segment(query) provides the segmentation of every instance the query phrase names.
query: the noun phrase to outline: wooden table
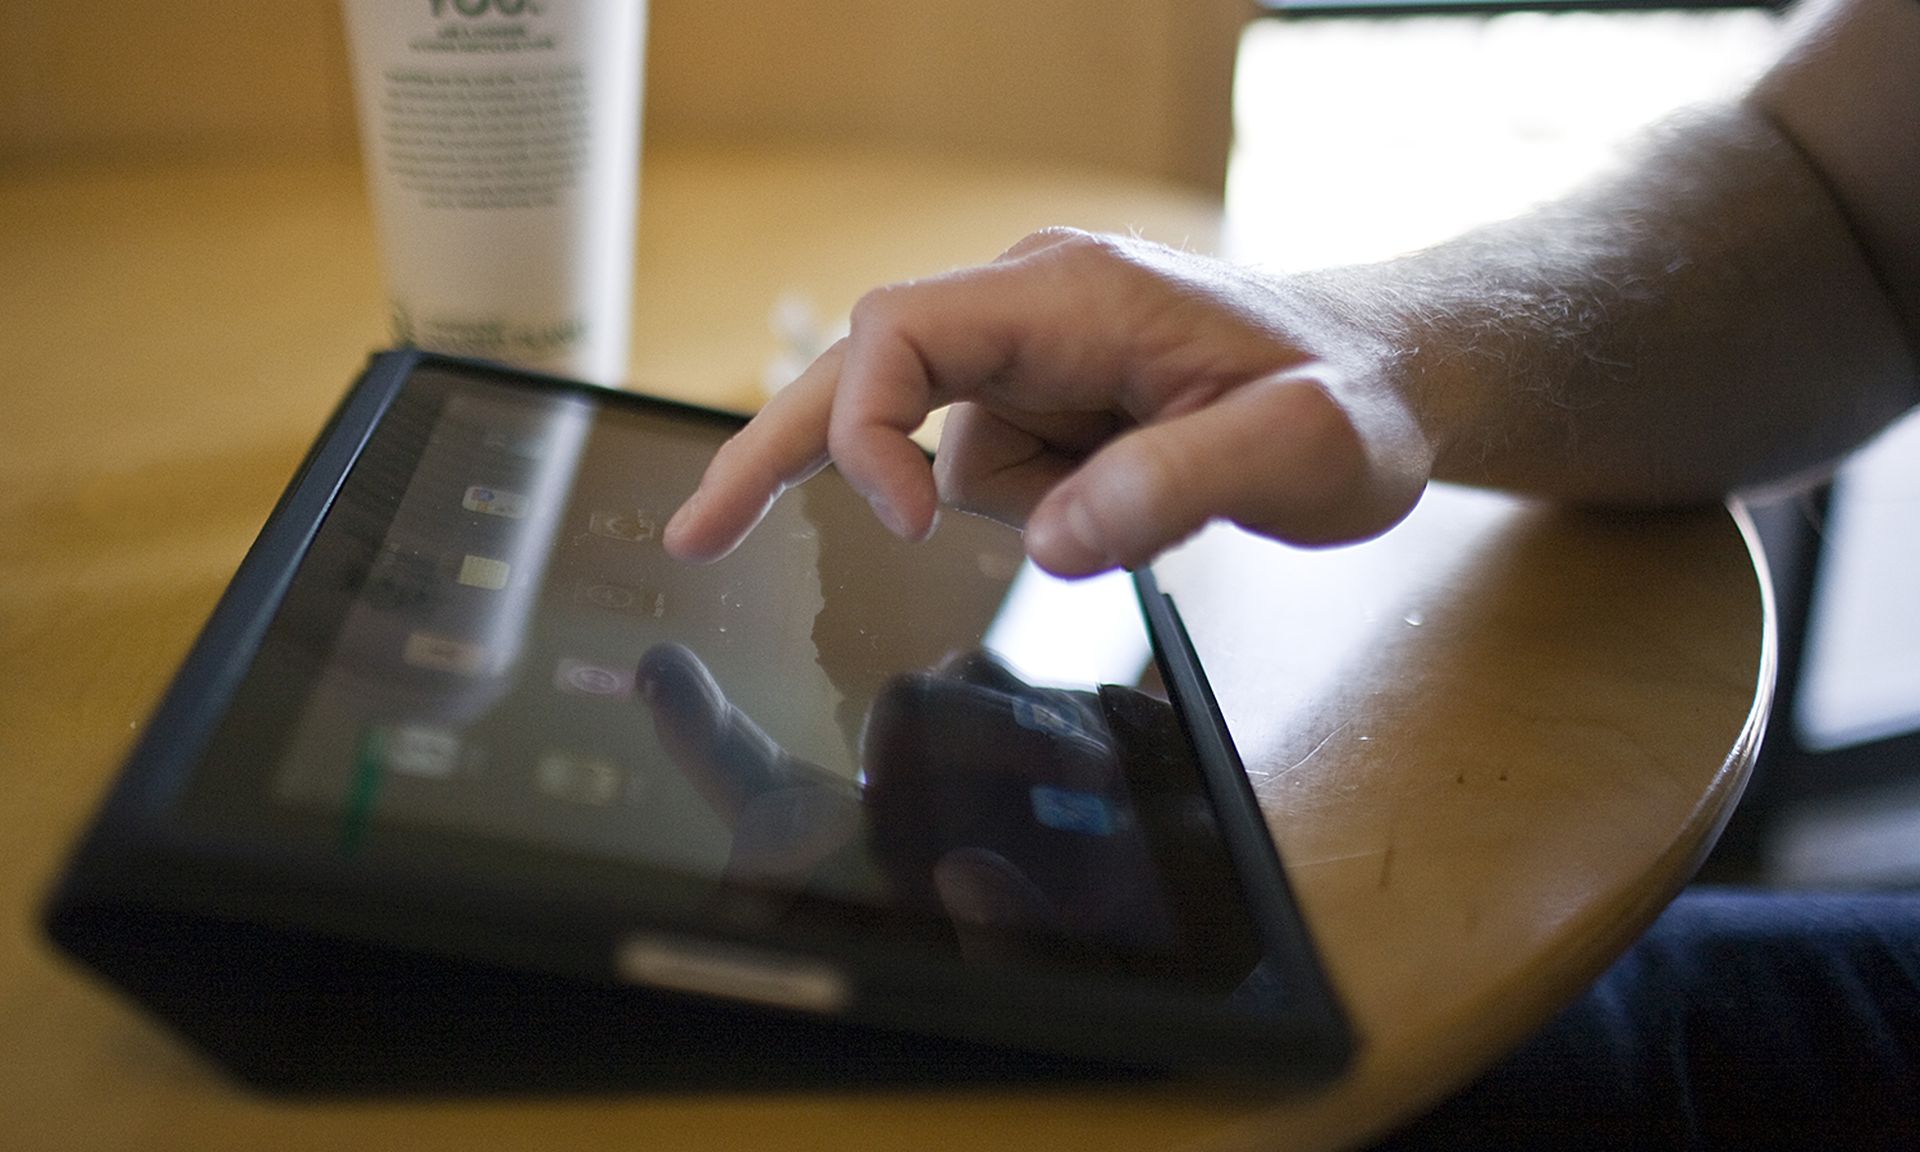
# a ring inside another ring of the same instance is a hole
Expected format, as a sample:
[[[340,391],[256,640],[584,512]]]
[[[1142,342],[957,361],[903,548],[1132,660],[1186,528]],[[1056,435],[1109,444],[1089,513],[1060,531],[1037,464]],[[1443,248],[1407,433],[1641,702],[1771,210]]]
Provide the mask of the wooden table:
[[[1430,1104],[1518,1042],[1605,966],[1685,881],[1741,790],[1772,682],[1772,619],[1741,520],[1720,510],[1666,517],[1576,515],[1493,495],[1438,489],[1402,528],[1362,548],[1309,554],[1218,531],[1164,562],[1162,578],[1182,601],[1313,924],[1367,1043],[1352,1076],[1327,1091],[1296,1098],[1185,1087],[612,1097],[594,1099],[293,1103],[250,1096],[46,948],[30,912],[330,405],[384,332],[378,272],[357,172],[339,167],[285,166],[6,174],[0,183],[0,824],[0,1146],[12,1148],[1003,1148],[1334,1147],[1365,1139]],[[1100,176],[893,156],[791,156],[651,155],[643,190],[634,368],[641,385],[710,402],[751,406],[772,341],[767,308],[787,290],[834,317],[870,284],[988,258],[1031,227],[1062,222],[1211,247],[1219,222],[1210,205]]]

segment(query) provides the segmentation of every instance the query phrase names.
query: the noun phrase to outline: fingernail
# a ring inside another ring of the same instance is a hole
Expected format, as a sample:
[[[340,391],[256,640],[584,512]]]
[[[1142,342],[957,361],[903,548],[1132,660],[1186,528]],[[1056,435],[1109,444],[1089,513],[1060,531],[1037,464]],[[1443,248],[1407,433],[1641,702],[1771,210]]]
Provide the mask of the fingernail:
[[[1094,568],[1111,565],[1112,561],[1099,541],[1099,535],[1089,510],[1079,499],[1071,499],[1052,515],[1029,527],[1029,551],[1044,564],[1049,562],[1061,568]]]
[[[885,500],[877,494],[867,497],[870,508],[890,533],[898,537],[906,538],[909,533],[902,516]]]
[[[696,489],[670,517],[663,531],[663,537],[672,538],[680,535],[687,531],[687,525],[697,514],[698,508],[703,498],[702,491]]]
[[[1099,534],[1089,511],[1084,502],[1076,499],[1069,502],[1063,511],[1062,522],[1069,536],[1089,558],[1105,562],[1110,559],[1099,540]]]

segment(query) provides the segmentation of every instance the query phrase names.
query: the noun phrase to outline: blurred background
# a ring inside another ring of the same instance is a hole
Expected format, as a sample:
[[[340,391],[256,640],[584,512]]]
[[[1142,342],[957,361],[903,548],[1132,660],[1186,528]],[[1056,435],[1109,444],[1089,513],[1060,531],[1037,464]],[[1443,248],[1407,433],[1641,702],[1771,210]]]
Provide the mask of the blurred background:
[[[1291,270],[1392,256],[1554,196],[1596,170],[1642,127],[1687,104],[1738,93],[1775,51],[1783,22],[1769,7],[1586,3],[1376,3],[1317,0],[981,0],[958,4],[905,0],[653,0],[649,9],[644,148],[689,154],[900,150],[955,164],[1020,164],[1045,204],[1045,173],[1101,171],[1224,211],[1217,231],[1199,224],[1185,242],[1249,262]],[[1757,505],[1783,613],[1783,687],[1760,770],[1708,875],[1786,884],[1909,885],[1920,881],[1920,740],[1920,597],[1912,581],[1920,546],[1920,426],[1909,420],[1821,492],[1792,494]],[[95,169],[358,161],[341,18],[334,0],[96,0],[83,4],[0,0],[0,176]],[[772,318],[801,347],[831,331],[848,300],[775,300]],[[642,260],[650,233],[642,181]],[[5,219],[4,233],[32,227],[31,220]]]

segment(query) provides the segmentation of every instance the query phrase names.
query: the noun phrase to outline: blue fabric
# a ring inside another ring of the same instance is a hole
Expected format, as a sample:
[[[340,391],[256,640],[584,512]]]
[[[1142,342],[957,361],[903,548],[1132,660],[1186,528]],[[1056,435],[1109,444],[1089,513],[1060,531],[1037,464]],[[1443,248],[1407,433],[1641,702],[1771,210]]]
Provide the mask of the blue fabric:
[[[1378,1145],[1383,1150],[1501,1147],[1566,1149],[1723,1148],[1920,1149],[1920,894],[1783,894],[1731,888],[1696,888],[1682,895],[1590,991],[1502,1064],[1431,1113]]]

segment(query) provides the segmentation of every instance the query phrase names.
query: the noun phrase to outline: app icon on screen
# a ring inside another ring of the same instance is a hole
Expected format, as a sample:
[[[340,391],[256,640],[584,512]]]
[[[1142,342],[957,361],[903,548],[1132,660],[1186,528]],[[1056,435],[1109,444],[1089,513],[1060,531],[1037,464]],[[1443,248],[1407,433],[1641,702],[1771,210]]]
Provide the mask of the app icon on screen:
[[[622,775],[613,764],[602,758],[561,751],[548,751],[541,756],[535,771],[535,785],[542,794],[568,802],[605,807],[618,799],[622,783]]]
[[[623,512],[604,510],[594,510],[590,515],[589,529],[593,534],[629,542],[643,542],[653,539],[657,533],[657,526],[653,518],[642,512],[636,511]]]
[[[1037,784],[1031,789],[1030,796],[1034,818],[1040,825],[1062,831],[1104,837],[1112,835],[1120,824],[1111,801],[1098,794]]]
[[[494,669],[494,658],[491,650],[483,646],[424,631],[414,631],[407,637],[402,652],[404,662],[414,667],[474,677],[489,675]]]
[[[462,503],[465,510],[512,519],[523,519],[529,512],[529,499],[523,494],[481,485],[473,485],[466,489]]]
[[[583,605],[615,612],[629,612],[637,608],[644,594],[642,590],[636,587],[614,583],[590,581],[582,581],[575,587],[575,602]]]
[[[615,698],[629,696],[633,693],[635,682],[635,670],[594,663],[568,657],[557,662],[553,679],[555,688],[565,693]]]
[[[451,730],[429,724],[398,724],[380,728],[378,732],[381,761],[389,771],[404,775],[433,779],[450,778],[458,767],[462,743],[459,736]]]
[[[581,580],[574,587],[574,602],[580,605],[610,612],[648,616],[659,618],[665,613],[665,592],[652,592],[640,586],[593,580]]]
[[[458,584],[489,590],[501,590],[507,586],[512,567],[505,561],[466,553],[463,559],[457,576]]]

